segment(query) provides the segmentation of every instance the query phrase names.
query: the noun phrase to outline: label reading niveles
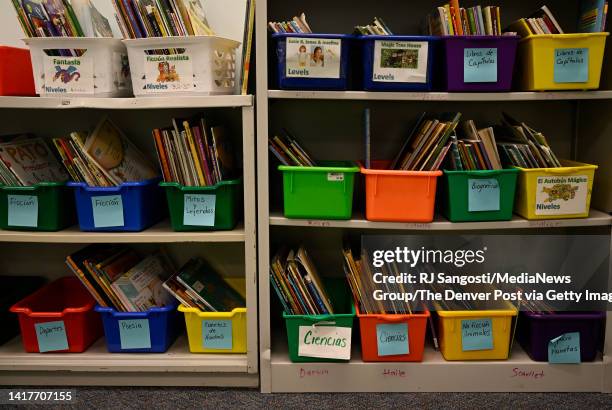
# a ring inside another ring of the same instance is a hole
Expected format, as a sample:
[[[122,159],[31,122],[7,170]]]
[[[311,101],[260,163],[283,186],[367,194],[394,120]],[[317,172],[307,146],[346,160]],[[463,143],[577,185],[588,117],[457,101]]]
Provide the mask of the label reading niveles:
[[[121,349],[140,349],[151,348],[151,338],[149,324],[149,319],[131,319],[129,320],[118,320],[118,324],[120,336]]]
[[[214,226],[215,222],[216,195],[190,194],[184,194],[184,212],[183,221],[184,225],[195,226]]]
[[[44,82],[43,91],[48,94],[94,94],[94,63],[93,58],[86,54],[80,57],[59,57],[43,56],[44,76]]]
[[[580,83],[587,82],[589,78],[589,48],[566,48],[562,49],[554,49],[554,83]]]
[[[202,320],[202,345],[204,349],[227,350],[231,350],[233,347],[232,332],[232,320]]]
[[[497,48],[464,48],[464,83],[480,83],[497,82],[498,78],[497,74],[498,72]]]
[[[551,363],[561,363],[572,364],[581,362],[580,339],[580,332],[564,333],[560,336],[549,341],[548,348],[548,361]]]
[[[110,195],[106,196],[95,196],[91,198],[92,203],[94,226],[95,228],[114,227],[120,227],[124,226],[124,219],[122,198],[121,195]]]
[[[500,192],[499,181],[493,178],[491,179],[468,179],[468,212],[489,211],[500,211]]]
[[[56,321],[52,322],[40,323],[35,324],[35,328],[39,350],[40,352],[61,351],[66,350],[69,348],[67,340],[65,325],[63,321]]]
[[[462,342],[462,350],[465,351],[492,350],[493,348],[492,323],[492,319],[489,318],[485,319],[481,319],[461,320]]]
[[[327,173],[327,180],[331,182],[335,182],[344,181],[344,173]]]
[[[340,79],[340,74],[341,50],[342,39],[305,38],[286,37],[286,77],[299,78],[299,77],[310,78],[331,78]]]
[[[7,195],[8,209],[8,221],[7,219],[8,226],[27,227],[38,227],[38,197],[31,195]]]
[[[394,82],[423,83],[427,83],[428,53],[428,42],[391,41],[377,40],[374,46],[374,56],[372,80],[380,82]]]
[[[172,92],[189,91],[194,89],[193,62],[191,56],[186,53],[182,54],[164,55],[145,55],[144,60],[145,82],[143,88],[144,93],[155,93]]]
[[[537,177],[535,211],[535,215],[553,215],[578,214],[586,212],[586,204],[588,189],[588,177],[585,175],[577,175],[573,176],[549,176]]]
[[[304,357],[326,358],[330,359],[349,360],[351,351],[351,328],[331,326],[299,326],[298,355]]]
[[[408,323],[399,323],[397,324],[377,324],[376,326],[377,346],[378,356],[399,355],[406,355],[410,353],[409,348],[409,342]]]

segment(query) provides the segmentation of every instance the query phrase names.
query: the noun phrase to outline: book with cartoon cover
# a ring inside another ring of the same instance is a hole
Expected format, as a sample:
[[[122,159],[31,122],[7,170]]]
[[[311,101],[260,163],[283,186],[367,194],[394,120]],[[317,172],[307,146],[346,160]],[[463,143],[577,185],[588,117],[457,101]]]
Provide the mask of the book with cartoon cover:
[[[30,137],[24,138],[19,137],[5,143],[0,143],[0,158],[5,166],[23,186],[30,186],[40,182],[65,182],[68,178],[68,174],[59,162],[43,139]]]

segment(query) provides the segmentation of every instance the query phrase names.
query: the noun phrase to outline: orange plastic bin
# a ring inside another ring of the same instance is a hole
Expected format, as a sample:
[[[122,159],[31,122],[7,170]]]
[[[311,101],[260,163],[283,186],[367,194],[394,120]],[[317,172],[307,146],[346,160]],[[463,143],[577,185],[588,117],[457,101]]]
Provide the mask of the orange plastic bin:
[[[405,222],[429,222],[433,221],[437,178],[442,175],[442,171],[402,171],[386,169],[391,161],[372,161],[372,168],[367,169],[360,164],[360,171],[365,177],[366,205],[366,219],[372,221]]]
[[[362,351],[362,361],[367,362],[421,362],[423,358],[425,339],[430,312],[426,309],[423,313],[403,314],[363,314],[359,311],[358,304],[355,303],[356,314],[359,320]],[[407,336],[406,345],[403,349],[399,340],[405,338]],[[389,338],[394,338],[392,344],[388,342]],[[392,354],[400,351],[403,353],[397,354]]]

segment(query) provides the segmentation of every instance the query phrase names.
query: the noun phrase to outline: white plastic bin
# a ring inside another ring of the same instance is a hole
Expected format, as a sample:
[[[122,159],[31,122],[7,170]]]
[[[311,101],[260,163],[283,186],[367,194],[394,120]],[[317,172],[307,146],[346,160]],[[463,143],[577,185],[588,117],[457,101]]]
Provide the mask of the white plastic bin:
[[[22,40],[30,47],[37,94],[48,96],[57,96],[118,97],[131,95],[131,80],[127,55],[125,47],[119,39],[109,38],[76,38],[59,37],[55,38],[29,38]],[[77,49],[86,50],[81,57],[61,56],[49,56],[44,50],[67,50]]]
[[[138,97],[175,94],[186,95],[208,95],[231,94],[236,93],[236,51],[240,43],[233,40],[215,36],[199,36],[179,37],[167,37],[123,40],[127,47],[132,75],[134,95]]]

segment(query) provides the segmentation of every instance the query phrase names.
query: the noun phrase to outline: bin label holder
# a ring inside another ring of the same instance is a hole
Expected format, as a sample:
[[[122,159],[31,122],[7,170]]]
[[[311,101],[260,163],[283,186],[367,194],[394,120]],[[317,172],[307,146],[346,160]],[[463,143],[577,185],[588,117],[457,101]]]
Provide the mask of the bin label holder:
[[[338,38],[317,38],[295,37],[286,37],[286,48],[285,61],[286,71],[285,75],[289,78],[327,78],[340,79],[341,53],[342,39]]]
[[[374,47],[374,57],[372,75],[372,81],[382,82],[415,83],[427,83],[428,62],[428,57],[429,43],[426,41],[400,41],[376,40]]]

